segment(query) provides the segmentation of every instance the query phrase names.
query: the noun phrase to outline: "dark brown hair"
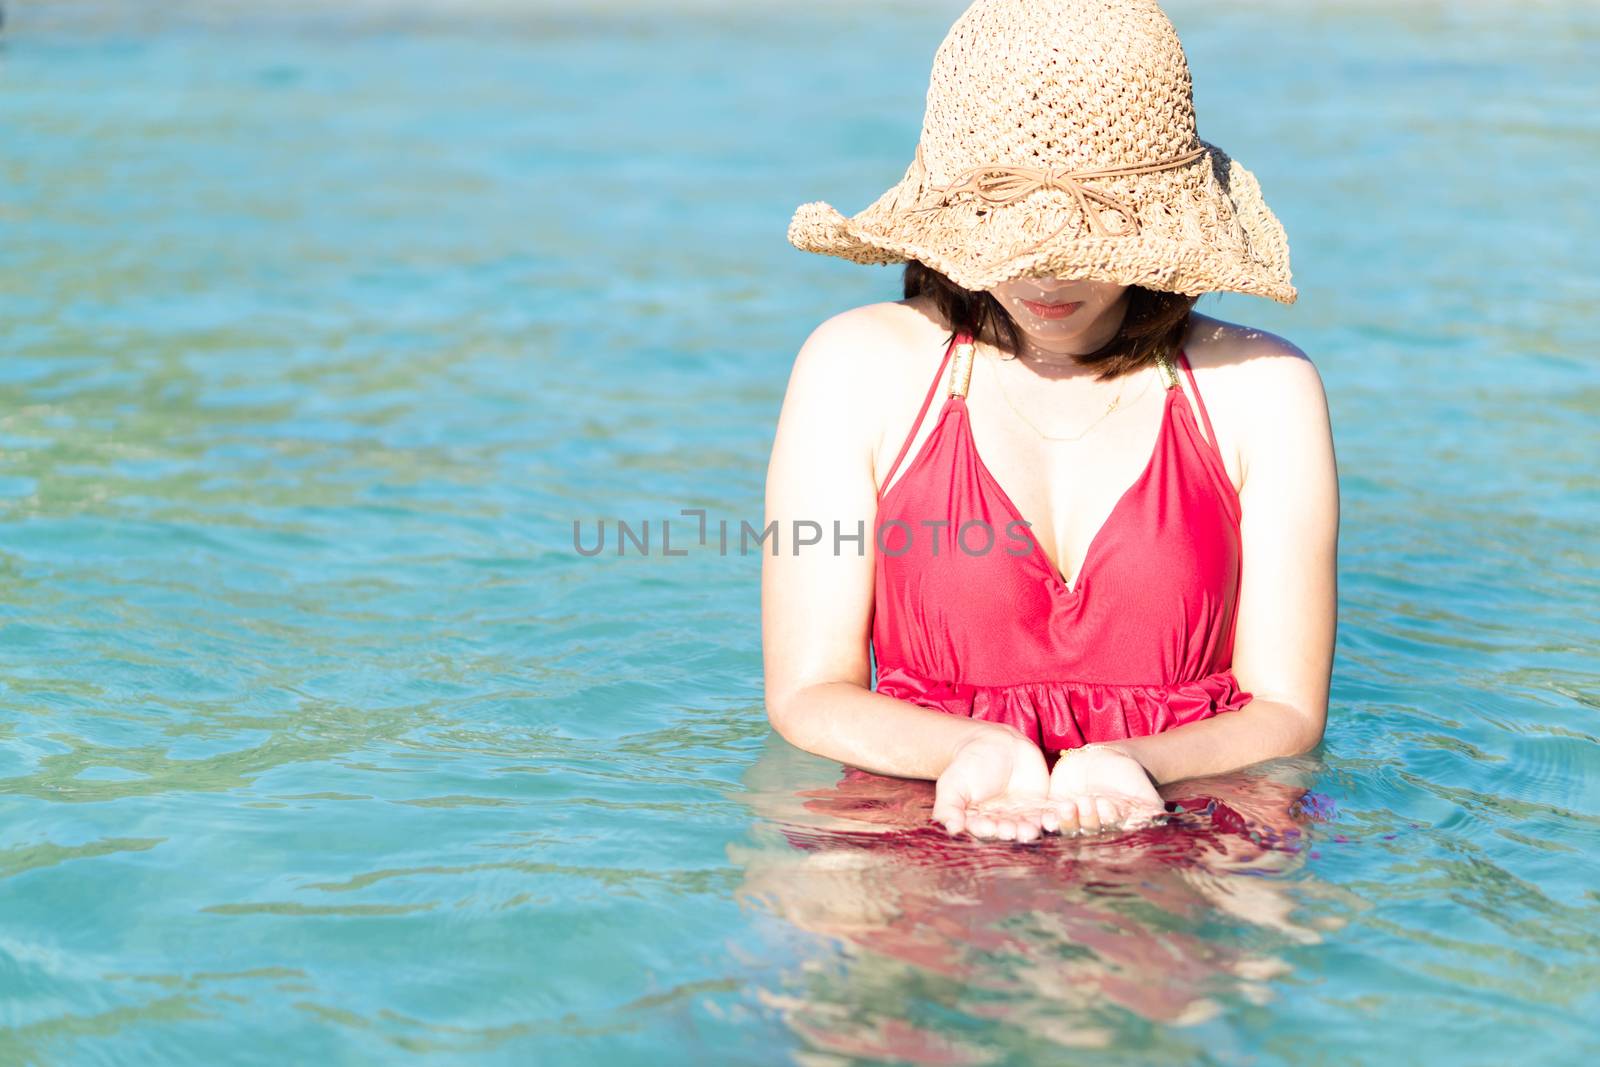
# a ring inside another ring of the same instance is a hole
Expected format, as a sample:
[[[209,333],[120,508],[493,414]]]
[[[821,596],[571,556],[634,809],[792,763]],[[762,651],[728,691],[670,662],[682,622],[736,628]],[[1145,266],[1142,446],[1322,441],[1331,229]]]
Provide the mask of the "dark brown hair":
[[[1100,370],[1095,380],[1104,381],[1153,364],[1162,352],[1172,359],[1188,328],[1190,312],[1199,297],[1129,286],[1127,310],[1119,332],[1097,351],[1076,357],[1079,363]],[[964,333],[1014,354],[1020,346],[1020,332],[1013,319],[991,292],[965,290],[940,272],[914,259],[907,263],[904,274],[904,294],[907,299],[930,296],[953,333]]]

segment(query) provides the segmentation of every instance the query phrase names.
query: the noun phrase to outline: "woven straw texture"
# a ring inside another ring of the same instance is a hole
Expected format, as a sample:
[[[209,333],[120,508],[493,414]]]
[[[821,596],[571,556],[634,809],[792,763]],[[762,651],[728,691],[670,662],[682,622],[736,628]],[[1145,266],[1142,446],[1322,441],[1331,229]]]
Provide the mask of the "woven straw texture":
[[[1193,295],[1214,291],[1237,291],[1294,303],[1285,230],[1264,201],[1256,178],[1219,148],[1197,137],[1189,66],[1171,21],[1153,0],[977,0],[956,21],[935,54],[918,148],[904,178],[851,218],[821,200],[804,204],[795,211],[787,237],[796,248],[872,265],[918,259],[968,290],[982,291],[1022,275],[1092,279]]]

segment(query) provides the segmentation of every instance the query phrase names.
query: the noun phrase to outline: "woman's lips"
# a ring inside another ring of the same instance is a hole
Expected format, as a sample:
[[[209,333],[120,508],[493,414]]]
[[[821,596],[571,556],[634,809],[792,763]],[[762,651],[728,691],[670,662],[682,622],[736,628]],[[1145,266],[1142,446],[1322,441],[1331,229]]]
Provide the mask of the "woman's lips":
[[[1069,316],[1082,306],[1082,302],[1052,303],[1042,303],[1023,299],[1024,306],[1033,314],[1041,318],[1050,319],[1061,319]]]

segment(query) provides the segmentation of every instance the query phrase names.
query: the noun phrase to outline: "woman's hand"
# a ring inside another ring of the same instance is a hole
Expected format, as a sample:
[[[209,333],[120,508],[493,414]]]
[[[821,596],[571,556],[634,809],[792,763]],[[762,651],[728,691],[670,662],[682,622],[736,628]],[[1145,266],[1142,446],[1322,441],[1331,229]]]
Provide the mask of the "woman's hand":
[[[1130,829],[1149,824],[1155,816],[1165,812],[1164,803],[1144,767],[1135,759],[1111,747],[1091,745],[1082,748],[1063,750],[1050,776],[1049,797],[1053,807],[1045,822],[1045,830],[1055,830],[1051,823],[1058,813],[1062,820],[1075,821],[1078,828],[1091,833],[1106,829]]]
[[[1018,731],[1005,727],[992,726],[978,731],[959,744],[952,759],[937,781],[932,818],[954,836],[964,829],[981,838],[1027,841],[1037,840],[1050,818],[1049,799],[1050,773],[1042,750]]]

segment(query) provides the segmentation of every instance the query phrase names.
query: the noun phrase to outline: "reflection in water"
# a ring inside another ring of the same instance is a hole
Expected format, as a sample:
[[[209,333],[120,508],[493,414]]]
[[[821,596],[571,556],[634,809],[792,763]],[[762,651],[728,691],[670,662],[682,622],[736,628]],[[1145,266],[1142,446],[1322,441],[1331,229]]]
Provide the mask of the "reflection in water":
[[[1162,788],[1169,814],[1151,828],[1083,837],[1048,836],[1030,845],[950,836],[930,820],[934,783],[884,777],[819,761],[773,738],[749,777],[748,800],[764,820],[760,846],[729,848],[744,874],[739,903],[835,943],[833,966],[808,958],[788,991],[763,990],[763,998],[811,1048],[845,1056],[890,1056],[919,1063],[990,1063],[1007,1046],[1118,1046],[1121,1033],[1144,1022],[1183,1026],[1215,1017],[1228,996],[1262,1004],[1272,997],[1269,982],[1291,970],[1279,950],[1313,942],[1341,922],[1325,914],[1307,925],[1293,915],[1308,888],[1303,868],[1315,824],[1329,815],[1327,800],[1297,784],[1312,761],[1285,761],[1229,776],[1189,780]],[[832,783],[811,787],[816,772],[833,776]]]

